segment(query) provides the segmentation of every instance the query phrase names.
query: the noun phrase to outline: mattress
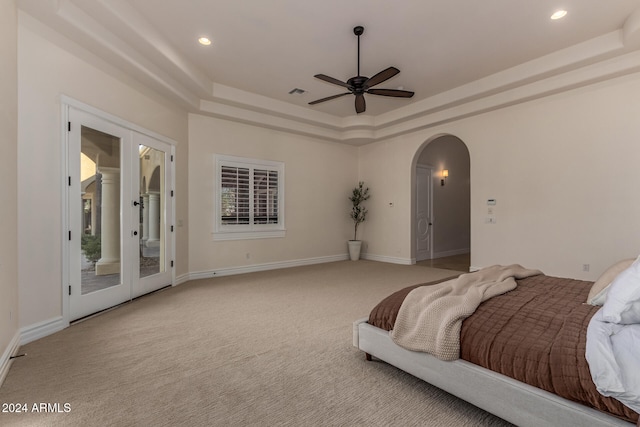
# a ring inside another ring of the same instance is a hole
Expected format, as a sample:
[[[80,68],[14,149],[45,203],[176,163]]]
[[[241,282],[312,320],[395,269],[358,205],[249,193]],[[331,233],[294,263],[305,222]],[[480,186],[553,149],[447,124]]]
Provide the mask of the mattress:
[[[587,324],[598,308],[584,303],[591,287],[591,282],[539,275],[517,281],[519,286],[514,290],[486,301],[479,306],[475,313],[464,321],[461,330],[461,345],[460,358],[467,361],[568,399],[638,424],[638,414],[615,399],[602,396],[593,385],[585,355]],[[383,300],[371,311],[368,323],[384,330],[391,330],[403,300],[417,285],[397,291]]]

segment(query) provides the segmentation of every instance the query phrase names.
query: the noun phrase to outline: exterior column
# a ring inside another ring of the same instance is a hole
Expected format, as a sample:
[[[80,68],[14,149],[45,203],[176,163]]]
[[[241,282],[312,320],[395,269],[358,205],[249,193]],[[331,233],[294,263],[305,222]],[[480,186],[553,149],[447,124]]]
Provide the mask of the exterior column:
[[[150,194],[146,193],[142,195],[143,201],[142,206],[143,212],[142,211],[143,217],[142,232],[142,242],[146,242],[149,237],[149,195]]]
[[[151,192],[153,193],[149,193],[149,208],[148,212],[149,218],[149,237],[145,244],[148,247],[160,247],[160,238],[159,240],[160,232],[160,197],[159,193]]]
[[[120,172],[119,168],[109,168],[105,167],[100,169],[102,176],[101,182],[102,192],[101,215],[101,257],[95,265],[96,275],[101,275],[116,274],[120,273]]]

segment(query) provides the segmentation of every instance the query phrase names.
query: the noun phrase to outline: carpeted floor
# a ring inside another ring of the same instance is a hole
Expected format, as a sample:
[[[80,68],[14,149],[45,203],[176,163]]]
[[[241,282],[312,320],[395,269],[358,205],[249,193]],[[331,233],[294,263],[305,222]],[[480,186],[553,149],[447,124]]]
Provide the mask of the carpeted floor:
[[[453,271],[413,266],[404,266],[366,261],[340,262],[189,282],[145,297],[72,326],[56,334],[29,344],[20,349],[28,355],[15,360],[0,392],[0,403],[27,404],[27,413],[14,414],[0,413],[0,426],[393,426],[508,426],[505,422],[380,361],[366,362],[362,353],[352,346],[352,321],[364,316],[381,298],[402,287],[450,276]],[[38,413],[32,410],[47,402],[52,412]]]

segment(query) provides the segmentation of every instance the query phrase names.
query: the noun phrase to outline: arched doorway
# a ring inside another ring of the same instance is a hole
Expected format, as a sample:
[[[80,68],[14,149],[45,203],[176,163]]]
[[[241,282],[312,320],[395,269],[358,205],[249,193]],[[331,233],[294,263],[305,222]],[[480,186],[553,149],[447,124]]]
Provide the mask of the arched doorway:
[[[413,161],[412,222],[412,257],[416,262],[440,267],[450,265],[458,266],[465,265],[467,270],[470,262],[470,157],[468,149],[462,140],[451,134],[439,134],[424,142],[417,151]]]

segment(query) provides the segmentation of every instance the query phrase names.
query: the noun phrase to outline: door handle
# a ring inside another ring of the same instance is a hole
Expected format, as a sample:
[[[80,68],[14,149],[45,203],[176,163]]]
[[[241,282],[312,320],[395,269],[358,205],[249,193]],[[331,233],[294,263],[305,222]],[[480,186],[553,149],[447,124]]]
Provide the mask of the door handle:
[[[133,236],[137,236],[138,235],[138,231],[133,230],[135,231],[132,232]]]
[[[139,202],[137,201],[133,201],[133,205],[134,207],[139,205]]]

